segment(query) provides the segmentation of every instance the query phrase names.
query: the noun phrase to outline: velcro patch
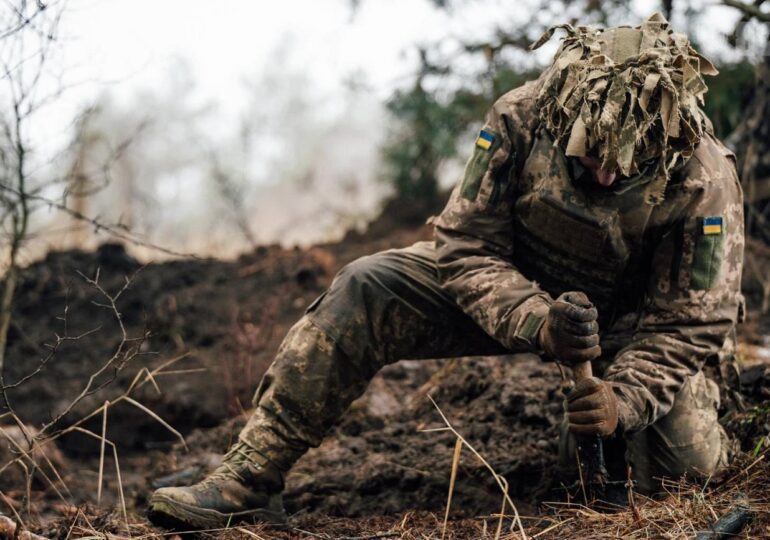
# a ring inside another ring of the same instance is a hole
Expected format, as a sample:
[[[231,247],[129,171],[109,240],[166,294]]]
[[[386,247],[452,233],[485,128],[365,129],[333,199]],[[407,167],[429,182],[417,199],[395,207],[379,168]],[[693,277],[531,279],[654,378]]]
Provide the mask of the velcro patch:
[[[709,290],[716,284],[721,271],[725,239],[723,232],[723,216],[712,216],[699,218],[701,234],[695,241],[690,280],[690,287],[695,290]]]
[[[723,232],[723,218],[720,216],[713,216],[711,217],[704,217],[702,223],[702,233],[705,235],[721,235]]]
[[[532,345],[537,345],[537,336],[545,318],[530,312],[526,316],[518,335],[523,340]]]
[[[484,130],[481,130],[479,135],[476,140],[476,146],[484,150],[489,150],[492,146],[495,140],[495,136],[491,133]]]
[[[466,166],[464,176],[461,187],[461,196],[466,199],[471,201],[475,201],[479,193],[483,179],[493,155],[502,144],[502,140],[498,134],[487,130],[482,130],[476,140],[473,152]]]

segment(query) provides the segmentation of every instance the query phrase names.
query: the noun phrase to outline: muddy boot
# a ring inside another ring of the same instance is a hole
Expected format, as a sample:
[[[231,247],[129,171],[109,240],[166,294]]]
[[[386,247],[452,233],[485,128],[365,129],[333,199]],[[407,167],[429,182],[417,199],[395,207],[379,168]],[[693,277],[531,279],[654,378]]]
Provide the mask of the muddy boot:
[[[149,520],[158,525],[175,529],[212,529],[226,527],[241,521],[261,521],[271,523],[282,523],[286,521],[286,514],[282,504],[283,476],[281,471],[252,448],[239,441],[226,455],[223,462],[215,471],[200,482],[188,487],[171,487],[158,489],[151,497],[148,514]]]

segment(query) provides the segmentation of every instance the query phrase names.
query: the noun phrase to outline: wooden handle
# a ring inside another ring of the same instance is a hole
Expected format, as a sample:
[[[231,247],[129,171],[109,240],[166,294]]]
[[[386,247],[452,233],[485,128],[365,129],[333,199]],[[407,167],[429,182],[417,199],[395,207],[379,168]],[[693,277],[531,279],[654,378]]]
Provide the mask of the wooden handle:
[[[572,368],[575,381],[576,382],[593,376],[592,371],[592,366],[590,361],[586,361],[581,363],[575,364]]]

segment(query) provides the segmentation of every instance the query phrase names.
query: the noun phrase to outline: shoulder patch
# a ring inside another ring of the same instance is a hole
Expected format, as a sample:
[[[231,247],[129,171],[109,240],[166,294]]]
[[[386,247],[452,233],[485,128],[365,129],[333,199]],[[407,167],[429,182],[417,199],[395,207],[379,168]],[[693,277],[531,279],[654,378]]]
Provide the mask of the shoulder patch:
[[[702,233],[705,235],[721,235],[723,232],[723,218],[720,216],[712,216],[710,217],[704,217],[702,221]]]
[[[483,179],[493,155],[501,145],[501,139],[499,134],[495,132],[487,130],[482,130],[476,140],[473,153],[466,165],[463,179],[461,187],[461,193],[462,197],[468,200],[475,201],[479,193]]]
[[[695,242],[690,281],[691,288],[695,290],[707,290],[713,287],[719,277],[724,252],[723,219],[722,215],[696,218],[700,226]]]
[[[484,150],[490,150],[494,143],[496,138],[493,134],[485,130],[481,130],[479,135],[476,140],[476,146]]]

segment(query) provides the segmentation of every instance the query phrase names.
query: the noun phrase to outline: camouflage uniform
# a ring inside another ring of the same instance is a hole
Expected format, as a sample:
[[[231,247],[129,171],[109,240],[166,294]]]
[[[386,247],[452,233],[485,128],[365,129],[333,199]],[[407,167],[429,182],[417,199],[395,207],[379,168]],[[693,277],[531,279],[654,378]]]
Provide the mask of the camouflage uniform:
[[[568,290],[584,291],[599,310],[603,356],[595,362],[595,371],[611,384],[618,398],[620,424],[629,444],[627,457],[642,487],[652,489],[651,476],[678,476],[687,471],[713,472],[724,460],[724,434],[717,422],[718,389],[700,373],[706,358],[719,355],[738,318],[743,247],[743,204],[732,153],[713,137],[708,122],[697,123],[697,144],[692,150],[668,136],[677,153],[662,168],[660,159],[624,162],[625,176],[608,188],[596,185],[574,156],[577,143],[554,144],[553,111],[543,111],[542,96],[554,74],[549,70],[539,79],[502,96],[491,110],[463,177],[442,214],[435,221],[435,244],[424,243],[363,258],[343,268],[329,289],[290,333],[255,396],[256,412],[241,438],[287,469],[309,444],[314,446],[381,367],[397,360],[537,350],[537,336],[553,298]],[[654,100],[656,77],[643,76],[639,95]],[[693,135],[667,117],[666,129]],[[666,29],[659,18],[647,22],[655,33]],[[562,53],[570,54],[575,41],[565,40]],[[603,157],[617,164],[625,158],[617,154]],[[612,146],[625,151],[621,139]],[[683,125],[689,116],[679,112]]]
[[[664,202],[655,206],[644,203],[650,175],[622,179],[609,189],[600,189],[581,177],[580,167],[569,161],[540,128],[533,112],[536,84],[530,83],[501,97],[488,116],[485,129],[500,135],[495,151],[475,151],[463,183],[455,189],[445,210],[435,221],[436,241],[372,255],[348,264],[288,335],[254,397],[257,409],[240,438],[286,469],[310,446],[319,445],[324,434],[382,366],[398,360],[537,351],[535,339],[553,297],[567,290],[584,290],[599,308],[603,356],[596,364],[596,371],[613,384],[620,401],[620,423],[632,442],[628,457],[638,468],[676,476],[694,467],[712,473],[722,456],[721,429],[716,421],[718,389],[699,372],[709,355],[718,355],[738,316],[743,243],[742,195],[730,152],[710,135],[703,139],[694,156],[671,178]],[[703,217],[722,216],[724,231],[715,239],[701,233]],[[647,455],[662,463],[647,464]]]
[[[501,97],[490,111],[463,178],[435,223],[435,240],[358,259],[341,270],[329,288],[290,331],[255,394],[255,412],[240,435],[240,441],[285,472],[311,446],[318,446],[327,431],[382,367],[397,360],[538,352],[538,334],[554,297],[566,291],[583,291],[598,308],[603,356],[594,362],[594,371],[610,383],[618,400],[619,424],[627,444],[626,457],[642,490],[654,490],[653,476],[712,473],[725,461],[725,435],[717,421],[718,389],[700,372],[705,360],[720,353],[739,316],[743,236],[742,195],[731,152],[713,137],[707,124],[697,126],[697,145],[690,151],[682,144],[664,167],[658,159],[624,162],[625,175],[609,187],[600,187],[554,137],[560,130],[545,128],[555,115],[538,104],[552,71],[538,81],[528,83]],[[603,159],[618,162],[626,157],[603,155]]]

